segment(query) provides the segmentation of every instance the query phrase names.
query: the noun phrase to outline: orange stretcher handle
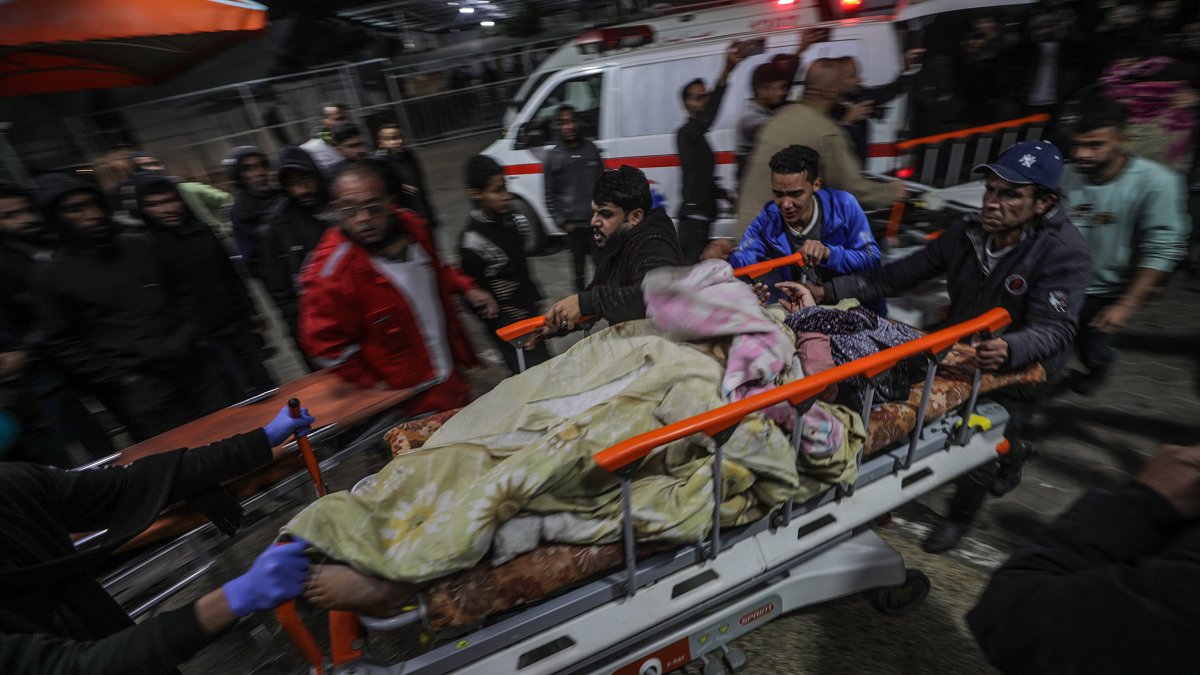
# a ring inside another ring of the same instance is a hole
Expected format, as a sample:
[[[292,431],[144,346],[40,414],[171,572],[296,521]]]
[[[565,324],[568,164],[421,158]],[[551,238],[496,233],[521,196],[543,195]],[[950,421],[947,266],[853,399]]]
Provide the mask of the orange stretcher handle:
[[[325,490],[316,456],[307,437],[296,433],[295,438],[309,474],[314,483],[318,496],[325,496]],[[298,398],[290,398],[287,403],[290,417],[294,419],[301,417],[301,407]]]
[[[899,151],[907,151],[923,145],[930,145],[940,143],[944,141],[966,138],[978,134],[985,134],[1012,128],[1028,125],[1048,122],[1051,118],[1050,114],[1041,113],[1009,120],[986,125],[959,130],[931,136],[917,138],[895,144]]]
[[[735,276],[751,278],[756,278],[774,269],[791,265],[804,266],[804,258],[802,253],[798,252],[787,256],[749,265],[734,270]],[[496,331],[496,335],[506,342],[511,342],[542,329],[545,324],[544,316],[536,316],[504,326]],[[580,319],[580,323],[592,321],[594,317],[586,316]]]
[[[784,401],[797,405],[816,397],[832,385],[854,376],[872,377],[887,370],[903,359],[924,353],[936,354],[948,348],[960,339],[984,331],[994,332],[1008,325],[1012,319],[1004,308],[994,308],[975,318],[871,355],[747,398],[623,441],[594,455],[595,464],[610,472],[615,472],[642,459],[656,448],[697,433],[713,436],[739,423],[749,414]]]
[[[783,257],[752,264],[734,270],[734,276],[743,277],[750,279],[755,279],[775,269],[791,265],[804,266],[804,257],[801,252],[797,252],[790,255]]]

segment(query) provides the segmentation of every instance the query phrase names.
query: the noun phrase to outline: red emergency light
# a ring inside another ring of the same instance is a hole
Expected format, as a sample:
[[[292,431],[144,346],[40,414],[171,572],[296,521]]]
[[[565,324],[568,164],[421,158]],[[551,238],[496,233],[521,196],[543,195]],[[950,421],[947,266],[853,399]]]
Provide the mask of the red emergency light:
[[[854,11],[859,10],[862,6],[864,0],[840,0],[841,8],[845,11]]]
[[[915,167],[907,166],[909,167],[903,167],[896,171],[896,175],[898,179],[904,180],[908,180],[912,178],[915,174]]]
[[[778,4],[782,6],[791,5],[795,4],[795,0],[777,0],[777,4]]]
[[[637,47],[652,43],[654,34],[652,28],[647,25],[630,26],[598,29],[584,32],[576,40],[577,49],[583,54],[597,54],[617,49]]]

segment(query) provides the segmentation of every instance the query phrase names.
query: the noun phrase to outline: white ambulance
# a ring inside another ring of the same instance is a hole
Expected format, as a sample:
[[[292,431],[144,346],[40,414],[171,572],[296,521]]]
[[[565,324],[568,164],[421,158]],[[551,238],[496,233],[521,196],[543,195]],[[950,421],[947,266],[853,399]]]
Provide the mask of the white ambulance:
[[[699,76],[712,85],[722,68],[725,51],[732,39],[763,39],[764,51],[741,62],[730,75],[726,94],[708,137],[716,159],[718,182],[725,188],[735,188],[735,125],[748,104],[751,71],[777,54],[796,52],[801,27],[830,27],[829,40],[812,45],[803,55],[797,80],[814,59],[853,56],[859,63],[863,87],[879,86],[895,80],[902,70],[902,29],[911,22],[927,22],[937,14],[962,10],[1029,4],[1033,0],[930,0],[890,3],[888,10],[877,7],[882,0],[755,0],[737,5],[674,15],[643,24],[632,24],[588,32],[550,56],[530,77],[518,95],[503,136],[483,151],[504,166],[517,211],[525,220],[527,249],[532,252],[542,248],[546,237],[563,234],[549,216],[543,199],[542,158],[555,143],[554,112],[562,104],[572,104],[610,169],[627,163],[643,170],[672,218],[680,204],[680,171],[674,133],[686,120],[679,92],[687,82]],[[867,171],[885,174],[895,168],[896,142],[905,119],[905,103],[902,96],[891,103],[883,117],[871,122]],[[714,237],[732,228],[732,211],[725,209],[714,226]]]

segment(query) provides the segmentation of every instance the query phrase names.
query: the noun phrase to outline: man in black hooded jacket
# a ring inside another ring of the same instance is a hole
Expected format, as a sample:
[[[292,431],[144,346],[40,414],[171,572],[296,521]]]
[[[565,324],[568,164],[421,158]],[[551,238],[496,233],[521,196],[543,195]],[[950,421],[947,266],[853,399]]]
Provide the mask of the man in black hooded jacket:
[[[279,196],[270,179],[270,163],[265,151],[255,146],[239,146],[232,149],[222,163],[236,188],[234,203],[230,212],[230,217],[236,249],[244,259],[251,273],[257,276],[255,264],[258,258],[254,235],[255,231],[272,209]]]
[[[282,150],[278,158],[279,178],[285,191],[284,197],[278,201],[273,211],[255,231],[256,247],[258,251],[257,273],[284,319],[294,340],[298,335],[299,303],[295,281],[309,253],[317,246],[331,221],[326,211],[330,200],[328,188],[322,173],[311,156],[299,147],[291,146]]]
[[[221,375],[199,367],[191,356],[198,330],[193,318],[186,314],[181,299],[181,280],[144,235],[117,235],[101,191],[93,184],[67,174],[52,174],[42,178],[37,194],[46,222],[58,230],[63,245],[53,260],[38,267],[35,278],[37,322],[43,353],[74,383],[95,396],[121,420],[136,440],[144,440],[220,407],[220,403],[196,395],[212,389],[206,382]]]
[[[207,368],[222,373],[224,386],[204,397],[228,406],[275,387],[275,383],[264,364],[255,331],[262,331],[263,324],[241,278],[217,237],[186,205],[174,179],[163,174],[141,173],[135,176],[135,208],[146,226],[148,235],[164,261],[179,277],[180,293],[177,300],[184,313],[197,327],[195,359],[208,361]],[[219,378],[205,378],[205,382],[214,385],[222,383]]]

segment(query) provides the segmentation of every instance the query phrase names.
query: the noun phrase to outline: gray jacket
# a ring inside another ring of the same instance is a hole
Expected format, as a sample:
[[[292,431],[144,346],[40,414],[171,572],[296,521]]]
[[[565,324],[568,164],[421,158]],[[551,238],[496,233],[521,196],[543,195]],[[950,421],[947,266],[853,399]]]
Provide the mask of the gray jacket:
[[[1075,337],[1078,318],[1091,272],[1091,254],[1084,239],[1058,205],[1039,223],[1030,229],[1016,249],[1002,259],[990,273],[985,273],[982,262],[985,235],[975,217],[953,225],[924,249],[898,261],[854,275],[840,276],[825,284],[826,303],[852,297],[864,302],[897,294],[924,281],[945,274],[951,303],[947,323],[963,322],[993,307],[1004,307],[1013,319],[1003,336],[1009,347],[1009,358],[1004,368],[1017,368],[1040,361],[1052,378],[1065,364]]]
[[[547,153],[543,161],[545,204],[552,218],[560,228],[567,223],[589,223],[592,217],[591,200],[595,183],[604,169],[599,149],[590,141],[585,139],[573,150],[562,141]]]

